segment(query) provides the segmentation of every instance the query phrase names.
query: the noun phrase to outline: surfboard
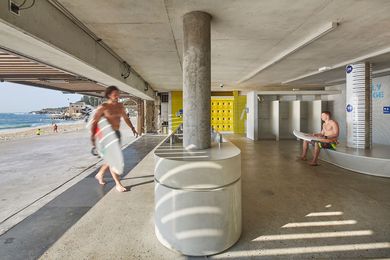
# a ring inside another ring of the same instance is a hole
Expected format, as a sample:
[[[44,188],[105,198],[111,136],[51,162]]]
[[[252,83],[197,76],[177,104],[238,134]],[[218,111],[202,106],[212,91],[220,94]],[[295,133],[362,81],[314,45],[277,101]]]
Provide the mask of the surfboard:
[[[116,135],[115,131],[112,128],[110,124],[104,116],[99,120],[97,129],[95,135],[95,143],[97,152],[102,159],[109,165],[110,169],[119,175],[123,174],[124,168],[124,161],[119,139]],[[88,122],[86,127],[91,131],[92,126],[92,122],[95,114],[94,110],[89,117]]]
[[[299,139],[305,140],[308,141],[322,141],[320,142],[326,141],[330,141],[327,139],[325,139],[321,137],[317,137],[310,134],[301,132],[296,130],[293,130],[293,134]]]

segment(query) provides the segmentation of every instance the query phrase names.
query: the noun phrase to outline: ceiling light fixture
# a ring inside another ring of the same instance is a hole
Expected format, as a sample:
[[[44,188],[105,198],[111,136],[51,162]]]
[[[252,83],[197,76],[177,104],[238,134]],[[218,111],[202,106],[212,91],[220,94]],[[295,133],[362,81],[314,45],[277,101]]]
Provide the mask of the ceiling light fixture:
[[[324,36],[338,27],[339,23],[335,22],[331,22],[320,28],[315,32],[296,44],[282,52],[266,63],[239,81],[238,83],[242,83],[251,79],[261,72],[262,71],[275,64],[279,62],[283,59],[292,54],[296,52],[315,41],[320,38]]]
[[[331,66],[330,69],[336,69],[342,67],[344,67],[349,64],[359,62],[365,61],[369,61],[373,58],[390,52],[390,46],[388,46],[388,47],[356,58],[336,64]],[[312,76],[314,76],[320,73],[322,73],[318,71],[314,71],[314,72],[307,73],[297,77],[289,79],[281,83],[283,84],[287,84],[293,82]]]
[[[331,69],[331,67],[325,66],[323,67],[321,67],[317,70],[320,72],[322,72],[327,71]]]

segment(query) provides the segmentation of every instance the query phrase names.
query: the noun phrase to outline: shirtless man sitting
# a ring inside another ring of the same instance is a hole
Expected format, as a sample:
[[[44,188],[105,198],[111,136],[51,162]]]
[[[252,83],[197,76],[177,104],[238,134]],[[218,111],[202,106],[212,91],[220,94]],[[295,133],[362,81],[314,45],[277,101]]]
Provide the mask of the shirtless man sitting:
[[[331,114],[328,110],[321,113],[321,120],[324,121],[321,133],[312,134],[317,137],[320,137],[327,140],[317,141],[311,141],[313,142],[305,141],[303,143],[303,149],[302,154],[300,158],[305,161],[307,160],[306,156],[307,154],[309,143],[314,146],[313,154],[313,158],[309,165],[316,166],[318,165],[318,157],[320,153],[320,149],[328,149],[335,150],[338,141],[337,139],[339,135],[339,126],[336,120],[331,120]]]
[[[138,134],[127,115],[123,104],[118,102],[119,98],[119,89],[114,86],[109,86],[105,91],[105,96],[109,100],[98,107],[93,120],[91,131],[91,140],[94,147],[95,145],[95,135],[99,120],[103,115],[111,125],[117,136],[120,141],[121,135],[119,130],[120,126],[120,122],[122,117],[126,123],[132,130],[135,136],[138,137]],[[120,179],[118,173],[113,172],[110,168],[110,172],[116,184],[117,191],[122,192],[126,191],[126,188],[121,184]],[[96,175],[95,177],[101,185],[105,185],[104,179],[104,175],[105,171],[109,168],[110,165],[104,164]]]

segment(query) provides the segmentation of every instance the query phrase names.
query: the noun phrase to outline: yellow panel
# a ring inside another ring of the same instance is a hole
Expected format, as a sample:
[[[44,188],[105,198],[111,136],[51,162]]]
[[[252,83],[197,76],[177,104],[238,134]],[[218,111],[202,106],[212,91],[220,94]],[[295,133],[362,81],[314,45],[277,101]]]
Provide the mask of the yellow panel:
[[[234,113],[234,101],[232,97],[222,98],[212,97],[211,100],[211,124],[214,129],[221,132],[232,132],[233,130]]]
[[[234,114],[233,127],[234,133],[236,133],[240,134],[245,133],[246,109],[246,96],[239,96],[239,95],[238,91],[233,91],[234,99]]]
[[[245,133],[245,125],[246,115],[245,111],[246,107],[246,96],[239,96],[237,91],[233,92],[234,97],[211,97],[211,126],[218,131],[225,132]],[[183,121],[182,116],[176,116],[180,113],[178,112],[183,109],[183,95],[182,91],[171,91],[171,109],[172,113],[170,116],[172,127],[173,130],[180,125]]]
[[[182,116],[178,116],[179,112],[183,109],[183,96],[182,98],[183,92],[181,91],[172,91],[171,94],[171,109],[172,113],[170,116],[171,124],[172,126],[172,130],[174,130],[183,122],[183,118]]]

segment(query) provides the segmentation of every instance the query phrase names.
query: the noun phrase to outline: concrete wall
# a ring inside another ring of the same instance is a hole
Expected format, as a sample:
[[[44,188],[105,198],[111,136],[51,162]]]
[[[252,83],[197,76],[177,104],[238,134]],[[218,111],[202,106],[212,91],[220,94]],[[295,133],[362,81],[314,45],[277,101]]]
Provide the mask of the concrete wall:
[[[383,77],[373,78],[373,92],[372,121],[373,134],[372,132],[373,143],[383,144],[390,145],[390,114],[383,114],[383,106],[390,106],[390,76]],[[340,140],[346,141],[346,94],[345,92],[346,88],[345,84],[338,85],[325,88],[331,90],[339,90],[343,92],[338,95],[330,95],[328,99],[334,102],[329,102],[329,110],[333,113],[333,118],[339,122],[340,128]]]

